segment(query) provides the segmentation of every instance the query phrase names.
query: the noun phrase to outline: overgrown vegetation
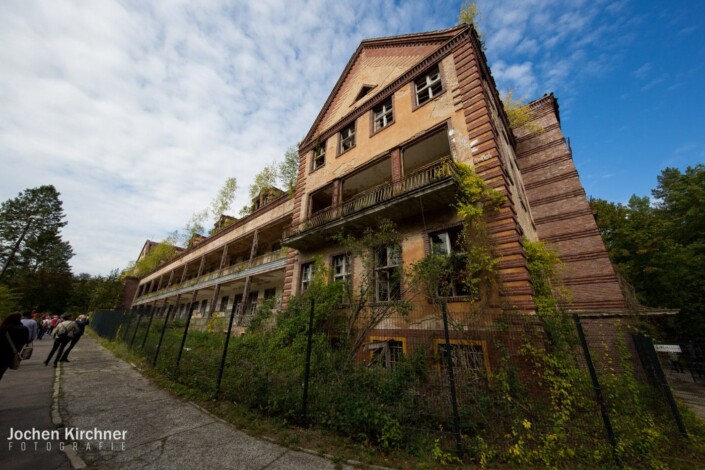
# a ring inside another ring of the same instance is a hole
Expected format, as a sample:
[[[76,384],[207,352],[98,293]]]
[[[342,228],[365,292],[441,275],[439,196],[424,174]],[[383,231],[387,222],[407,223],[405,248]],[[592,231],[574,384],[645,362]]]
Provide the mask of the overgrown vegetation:
[[[483,34],[479,26],[480,18],[480,10],[475,1],[465,1],[462,5],[458,17],[459,23],[471,25],[477,33],[484,50],[484,43]]]
[[[544,129],[541,125],[533,121],[529,106],[523,102],[523,100],[514,97],[514,90],[508,90],[502,99],[504,109],[512,129],[518,129],[522,128],[526,130],[528,134],[533,135],[542,133]]]
[[[623,331],[617,333],[617,353],[596,347],[592,352],[602,365],[598,371],[618,443],[614,452],[606,438],[590,378],[582,362],[574,323],[560,308],[567,294],[555,280],[560,265],[557,256],[542,242],[523,241],[538,313],[537,317],[496,313],[496,274],[497,258],[490,247],[487,220],[505,201],[466,165],[456,169],[460,188],[456,207],[463,224],[461,249],[449,255],[432,252],[387,284],[399,290],[385,303],[372,302],[376,289],[374,273],[376,256],[397,257],[391,247],[400,245],[404,239],[388,221],[358,236],[339,234],[335,241],[358,262],[360,280],[354,287],[343,280],[334,282],[321,259],[314,260],[313,276],[305,292],[290,299],[285,310],[273,317],[270,303],[262,304],[243,335],[232,339],[218,399],[213,405],[223,413],[254,411],[289,424],[303,424],[351,439],[358,446],[408,462],[411,456],[427,465],[461,465],[457,456],[450,452],[453,426],[447,373],[441,358],[443,345],[421,333],[435,328],[428,323],[416,331],[415,345],[385,358],[370,348],[370,335],[383,324],[413,332],[410,306],[405,300],[413,295],[407,286],[436,304],[446,303],[460,275],[470,307],[449,313],[453,344],[473,346],[483,336],[497,358],[491,369],[475,368],[461,349],[448,351],[457,367],[455,379],[464,462],[482,466],[559,467],[613,467],[648,468],[688,468],[705,457],[705,427],[685,411],[691,440],[681,439],[659,393],[637,377]],[[209,320],[206,331],[189,331],[178,369],[175,365],[184,326],[182,321],[172,322],[165,335],[156,367],[189,396],[203,401],[213,396],[225,341],[223,317]],[[154,356],[162,324],[158,319],[148,333],[145,321],[131,324],[124,337],[149,360]],[[309,398],[306,418],[302,416],[302,389],[311,312],[313,321]]]

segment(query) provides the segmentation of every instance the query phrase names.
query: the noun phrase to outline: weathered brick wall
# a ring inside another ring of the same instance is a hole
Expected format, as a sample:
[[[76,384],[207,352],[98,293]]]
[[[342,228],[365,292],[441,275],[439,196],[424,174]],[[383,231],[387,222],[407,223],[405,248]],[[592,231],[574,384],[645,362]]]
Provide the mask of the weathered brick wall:
[[[573,311],[619,311],[628,308],[587,200],[572,158],[572,153],[561,131],[557,103],[552,94],[529,104],[535,122],[543,127],[544,131],[530,136],[525,129],[518,131],[518,166],[523,177],[539,238],[553,246],[564,263],[559,275],[564,287],[572,293],[572,300],[566,307]]]
[[[473,143],[473,154],[479,157],[475,166],[477,174],[485,180],[489,186],[500,191],[507,197],[506,202],[496,215],[489,221],[489,237],[495,251],[501,258],[497,269],[502,288],[500,304],[496,306],[508,312],[514,311],[525,312],[534,310],[533,295],[526,259],[521,242],[522,238],[514,200],[511,196],[511,186],[507,178],[507,170],[501,157],[498,142],[501,130],[496,128],[496,123],[491,119],[490,102],[494,97],[488,96],[487,89],[494,89],[483,85],[491,79],[478,45],[468,33],[467,40],[458,45],[453,53],[458,81],[453,100],[463,109],[469,138]]]
[[[123,289],[120,302],[118,309],[121,309],[125,310],[131,308],[132,302],[135,296],[139,283],[139,279],[134,277],[126,277],[123,283]]]

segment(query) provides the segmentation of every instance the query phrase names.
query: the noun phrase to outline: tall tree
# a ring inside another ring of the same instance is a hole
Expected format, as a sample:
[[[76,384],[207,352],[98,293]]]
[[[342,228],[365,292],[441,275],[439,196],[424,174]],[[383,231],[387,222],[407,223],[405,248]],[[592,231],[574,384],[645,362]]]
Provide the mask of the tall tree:
[[[6,275],[11,276],[24,271],[35,272],[41,269],[47,269],[65,272],[70,272],[68,262],[73,255],[73,251],[69,243],[62,240],[60,230],[67,224],[59,195],[54,186],[48,185],[25,190],[15,198],[4,201],[0,207],[0,262],[3,266],[10,261]]]
[[[680,309],[680,314],[670,321],[668,326],[671,332],[682,336],[705,335],[705,166],[700,164],[682,171],[667,167],[658,178],[658,186],[652,191],[653,201],[646,197],[633,196],[627,205],[617,204],[601,200],[591,201],[597,222],[609,251],[611,259],[618,269],[633,285],[641,302],[646,306],[676,308]]]
[[[293,192],[297,182],[299,162],[299,153],[297,147],[293,146],[287,150],[283,161],[279,163],[278,172],[279,179],[287,192]]]
[[[50,185],[25,190],[16,197],[3,202],[0,208],[0,263],[6,268],[2,281],[19,293],[21,307],[46,309],[59,312],[65,309],[71,287],[71,274],[69,261],[73,255],[73,251],[69,243],[61,239],[61,229],[66,223],[59,192]]]

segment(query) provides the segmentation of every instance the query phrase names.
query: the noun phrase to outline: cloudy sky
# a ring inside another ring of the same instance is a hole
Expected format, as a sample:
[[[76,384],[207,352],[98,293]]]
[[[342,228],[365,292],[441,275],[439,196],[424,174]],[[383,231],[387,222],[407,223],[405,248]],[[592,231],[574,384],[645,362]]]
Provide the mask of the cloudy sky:
[[[263,164],[281,160],[286,149],[304,136],[353,51],[362,39],[445,28],[456,24],[460,1],[422,0],[400,1],[280,0],[234,1],[55,1],[5,0],[0,11],[0,201],[13,197],[26,188],[52,183],[61,192],[68,223],[63,234],[77,252],[71,264],[75,273],[104,274],[135,259],[146,239],[161,240],[170,232],[183,227],[192,213],[206,207],[227,176],[236,176],[240,188],[233,213],[247,202],[247,187]],[[660,170],[668,166],[683,168],[705,160],[705,2],[697,0],[665,2],[654,0],[480,0],[479,4],[487,54],[498,86],[531,100],[551,91],[559,98],[564,133],[570,137],[576,163],[588,195],[624,203],[632,194],[648,195]]]

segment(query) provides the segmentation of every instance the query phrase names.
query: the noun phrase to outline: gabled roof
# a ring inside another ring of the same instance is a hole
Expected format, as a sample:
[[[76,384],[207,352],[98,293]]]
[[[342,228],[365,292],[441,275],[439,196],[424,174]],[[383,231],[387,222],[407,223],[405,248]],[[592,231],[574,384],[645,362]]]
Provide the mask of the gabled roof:
[[[449,41],[467,29],[468,25],[460,25],[448,29],[422,33],[418,33],[363,40],[350,59],[302,143],[301,147],[307,146],[318,134],[327,129],[364,104],[399,77]],[[374,86],[373,90],[356,100],[363,86]]]

